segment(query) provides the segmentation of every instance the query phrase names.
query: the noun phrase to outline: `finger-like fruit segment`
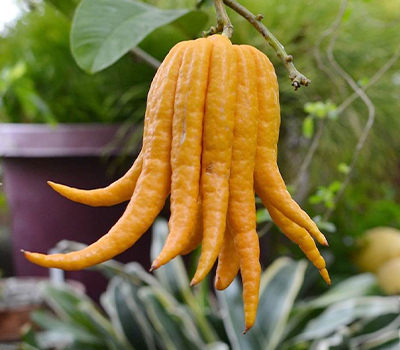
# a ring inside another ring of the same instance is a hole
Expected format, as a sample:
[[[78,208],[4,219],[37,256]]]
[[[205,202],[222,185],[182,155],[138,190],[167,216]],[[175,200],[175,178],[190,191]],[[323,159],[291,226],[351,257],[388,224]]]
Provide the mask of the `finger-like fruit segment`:
[[[331,282],[328,272],[326,268],[326,264],[324,259],[321,255],[313,239],[306,230],[296,224],[287,218],[272,205],[268,203],[267,208],[269,212],[271,217],[276,224],[287,237],[292,241],[297,244],[307,257],[314,265],[319,271],[321,275],[329,286]]]
[[[279,93],[278,85],[276,75],[273,66],[266,56],[253,47],[248,46],[251,51],[256,62],[258,81],[259,114],[258,125],[258,134],[255,171],[254,175],[256,192],[264,204],[268,201],[286,216],[294,222],[305,229],[317,239],[320,244],[324,245],[328,245],[327,241],[316,225],[291,197],[282,178],[277,165],[277,143],[279,135],[280,116]]]
[[[152,268],[157,268],[168,262],[173,258],[177,256],[186,244],[194,227],[196,216],[197,200],[199,196],[199,189],[201,165],[203,123],[204,107],[208,82],[208,73],[212,43],[203,37],[192,42],[185,53],[178,78],[173,121],[173,134],[171,156],[172,177],[171,182],[171,216],[169,222],[169,234],[161,252],[153,263]]]
[[[208,86],[205,107],[202,153],[202,176],[203,220],[203,233],[202,250],[197,269],[191,284],[196,284],[203,280],[212,267],[220,251],[225,231],[229,192],[229,178],[231,159],[237,84],[237,67],[236,54],[229,39],[221,35],[213,35],[207,39],[212,43],[211,61]]]
[[[58,268],[68,270],[78,270],[98,264],[110,259],[132,246],[148,229],[162,208],[170,190],[170,180],[171,174],[170,159],[172,132],[172,119],[173,115],[176,85],[178,75],[186,45],[179,45],[174,48],[167,57],[160,68],[160,86],[156,89],[154,98],[148,103],[148,109],[155,113],[153,124],[149,126],[148,132],[144,141],[145,145],[143,168],[134,193],[123,215],[107,234],[94,243],[83,250],[66,254],[59,254],[47,255],[35,253],[25,252],[27,259],[41,266]]]
[[[216,272],[215,283],[215,288],[221,291],[227,288],[232,282],[238,273],[239,271],[239,257],[236,251],[232,234],[229,229],[228,224],[225,233],[222,247],[218,257],[218,263]]]

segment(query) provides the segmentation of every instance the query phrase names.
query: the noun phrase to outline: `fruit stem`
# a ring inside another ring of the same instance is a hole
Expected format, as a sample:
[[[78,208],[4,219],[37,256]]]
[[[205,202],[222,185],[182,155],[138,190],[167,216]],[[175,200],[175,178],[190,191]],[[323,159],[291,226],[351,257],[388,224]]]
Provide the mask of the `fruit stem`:
[[[255,15],[246,8],[234,0],[214,0],[215,5],[218,13],[218,9],[216,3],[222,2],[248,21],[265,39],[269,44],[276,52],[278,57],[280,58],[286,68],[289,72],[289,76],[296,91],[301,85],[308,86],[311,81],[298,71],[295,67],[293,61],[293,56],[287,54],[282,44],[278,40],[261,22],[263,18],[262,14]]]
[[[222,32],[222,34],[230,39],[232,37],[234,29],[232,24],[226,11],[223,0],[214,0],[214,5],[216,10],[217,18],[217,27],[215,28],[217,32]]]

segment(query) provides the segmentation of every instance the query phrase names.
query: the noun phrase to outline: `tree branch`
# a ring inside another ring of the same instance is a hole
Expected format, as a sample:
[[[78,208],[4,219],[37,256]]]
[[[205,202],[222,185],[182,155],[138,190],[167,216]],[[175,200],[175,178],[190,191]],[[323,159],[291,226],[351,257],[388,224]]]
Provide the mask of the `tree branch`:
[[[307,86],[312,82],[296,69],[293,62],[293,56],[287,54],[282,44],[278,40],[261,22],[264,16],[260,14],[255,15],[246,8],[234,0],[214,0],[214,3],[217,14],[217,26],[213,26],[207,31],[203,32],[203,36],[213,35],[221,32],[230,39],[233,33],[233,27],[227,14],[223,3],[248,21],[264,38],[275,51],[288,71],[289,71],[289,76],[296,91],[302,85]]]
[[[262,35],[272,48],[276,51],[277,55],[281,60],[284,65],[289,72],[289,76],[296,91],[302,85],[307,86],[311,81],[298,71],[295,67],[293,63],[293,56],[287,54],[283,46],[277,39],[261,22],[263,15],[259,14],[255,15],[246,8],[234,0],[223,0],[224,3],[233,10],[244,18]]]
[[[360,154],[365,144],[366,140],[373,125],[375,120],[375,106],[366,94],[363,89],[359,87],[352,77],[341,67],[335,59],[333,52],[333,44],[328,53],[328,57],[332,65],[339,75],[343,77],[343,78],[366,105],[368,109],[368,119],[362,134],[356,146],[351,163],[350,162],[349,170],[344,180],[340,189],[336,195],[334,199],[334,205],[326,211],[323,217],[323,220],[327,221],[332,214],[335,208],[337,203],[343,194],[347,186],[350,181],[352,173],[354,170],[358,160]]]
[[[317,149],[323,133],[324,126],[327,126],[324,119],[319,125],[318,129],[300,168],[297,178],[293,184],[294,190],[296,190],[301,183],[311,163]],[[378,82],[383,76],[400,58],[400,45],[399,45],[390,59],[373,75],[368,84],[367,84],[361,88],[364,92],[365,91]],[[356,99],[360,98],[359,94],[354,92],[336,108],[336,112],[338,116],[342,114]]]
[[[323,132],[326,124],[326,118],[318,123],[318,126],[317,131],[310,146],[306,155],[302,163],[295,181],[294,182],[292,186],[293,186],[293,191],[296,191],[298,188],[303,182],[303,180],[312,161],[316,151],[317,150],[322,137]]]
[[[328,38],[329,36],[334,35],[330,42],[330,46],[332,46],[332,42],[336,42],[337,32],[345,12],[348,2],[348,0],[344,0],[341,5],[338,13],[333,23],[323,32],[315,46],[314,51],[315,56],[318,66],[331,80],[337,87],[342,97],[344,94],[341,89],[337,82],[335,73],[326,66],[323,62],[321,54],[320,47],[324,39]],[[300,170],[296,179],[293,186],[295,191],[301,185],[307,171],[313,159],[322,137],[324,129],[326,125],[326,120],[324,120],[318,124],[318,130],[314,137],[302,164]]]
[[[400,57],[400,45],[399,45],[391,58],[378,70],[366,85],[362,87],[362,90],[366,90],[373,85],[378,82],[381,78],[397,61]],[[346,100],[339,105],[336,111],[339,115],[340,114],[360,96],[355,92],[353,92],[353,94],[349,96]]]
[[[314,47],[314,56],[318,66],[320,70],[326,74],[332,82],[337,89],[341,97],[345,99],[346,93],[344,88],[339,80],[339,78],[335,72],[327,66],[325,64],[322,57],[321,46],[324,40],[333,34],[337,31],[340,25],[342,17],[344,16],[345,10],[347,6],[347,1],[341,4],[339,11],[333,23],[322,33]]]

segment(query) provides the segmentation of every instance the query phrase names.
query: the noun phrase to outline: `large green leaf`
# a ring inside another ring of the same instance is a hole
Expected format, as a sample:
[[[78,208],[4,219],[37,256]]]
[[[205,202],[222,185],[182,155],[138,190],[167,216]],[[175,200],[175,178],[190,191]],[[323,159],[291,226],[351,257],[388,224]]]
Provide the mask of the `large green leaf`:
[[[233,349],[276,349],[282,337],[286,323],[292,308],[295,299],[300,289],[304,276],[306,265],[304,261],[296,262],[290,259],[282,258],[275,261],[264,273],[261,280],[260,297],[257,320],[252,329],[244,336],[240,335],[244,326],[242,291],[237,280],[223,292],[216,292],[220,301],[222,315],[226,329],[232,345]]]
[[[59,333],[72,338],[74,342],[77,341],[82,342],[86,344],[90,344],[97,345],[101,344],[101,340],[96,336],[86,330],[78,324],[72,322],[68,322],[62,321],[52,315],[48,312],[43,310],[33,312],[31,315],[31,318],[35,325],[40,326],[43,330],[50,331],[54,334]]]
[[[101,334],[104,343],[107,344],[108,349],[115,350],[134,350],[127,341],[116,332],[113,326],[109,320],[105,318],[101,312],[91,303],[83,302],[79,305],[79,309],[86,314],[99,334]]]
[[[341,282],[331,287],[326,293],[311,300],[302,301],[296,304],[289,322],[285,331],[285,337],[289,339],[295,335],[300,329],[304,328],[307,323],[318,310],[322,309],[334,304],[354,298],[370,295],[376,290],[377,286],[376,277],[371,274],[367,273],[358,275],[348,278]]]
[[[277,349],[285,330],[288,319],[294,303],[302,285],[307,265],[306,261],[296,261],[286,258],[280,258],[273,263],[266,271],[263,275],[261,280],[260,297],[258,314],[256,328],[263,336],[263,349],[270,350]]]
[[[193,11],[186,9],[166,10],[162,10],[144,3],[132,0],[83,0],[77,9],[74,18],[71,31],[71,46],[72,52],[79,66],[88,72],[95,73],[109,66],[116,61],[130,50],[137,46],[144,38],[158,28],[165,25],[173,22],[177,19],[188,14]],[[204,18],[205,14],[197,11],[198,15]]]
[[[101,296],[101,303],[109,316],[116,331],[123,337],[127,339],[134,349],[149,349],[154,350],[156,349],[153,337],[151,333],[152,329],[148,323],[145,315],[137,305],[136,298],[131,291],[131,286],[118,277],[114,277],[110,282],[105,293]]]
[[[372,292],[376,291],[377,285],[376,277],[373,274],[365,273],[348,278],[345,280],[334,286],[321,296],[316,298],[311,301],[308,301],[300,303],[296,306],[300,309],[305,309],[324,308],[334,303],[354,298],[372,294]]]
[[[67,325],[64,334],[68,331],[77,342],[84,343],[89,346],[95,347],[98,345],[94,342],[88,342],[90,335],[100,340],[108,349],[119,350],[127,350],[132,349],[125,340],[120,338],[113,328],[112,324],[104,316],[97,306],[84,294],[66,285],[55,286],[53,285],[46,285],[44,292],[45,300],[62,320]],[[35,319],[48,327],[51,320],[50,320],[41,315],[40,319]],[[61,323],[58,324],[54,323],[53,331],[57,330],[57,326],[61,328]],[[76,328],[81,328],[82,332],[77,333]],[[83,337],[83,332],[88,332],[87,336]],[[76,346],[74,349],[78,349]]]
[[[139,263],[135,262],[131,262],[126,264],[122,276],[135,286],[150,286],[156,289],[163,289],[162,284],[151,274],[146,271]]]
[[[397,341],[392,344],[382,347],[374,349],[372,350],[398,350],[400,347],[400,341]]]
[[[238,278],[236,278],[227,289],[221,292],[220,291],[216,291],[221,311],[221,314],[228,337],[233,350],[250,349],[262,349],[262,337],[257,330],[255,331],[254,326],[244,337],[242,334],[245,325],[244,320],[243,308],[242,291]]]
[[[320,315],[309,322],[306,327],[303,333],[297,337],[297,341],[317,339],[320,339],[334,333],[340,328],[351,324],[355,320],[359,318],[372,319],[382,315],[395,313],[399,313],[400,309],[398,297],[384,297],[372,296],[352,299],[331,305]]]
[[[364,350],[377,349],[381,350],[386,349],[386,345],[390,342],[396,342],[399,346],[399,340],[400,316],[397,316],[390,322],[384,326],[378,322],[373,322],[377,320],[377,319],[371,320],[364,328],[362,334],[352,338],[349,342],[352,348],[357,349]],[[378,327],[372,332],[370,327],[372,323],[377,324]],[[383,320],[388,318],[388,316],[384,317],[380,317],[379,319]],[[367,327],[368,332],[365,332]]]
[[[190,313],[166,293],[162,290],[155,290],[150,287],[142,287],[138,294],[145,306],[149,317],[156,332],[162,343],[164,348],[168,350],[181,350],[192,349],[194,350],[203,348],[204,344],[202,340]]]
[[[67,285],[54,285],[46,284],[43,292],[45,300],[56,314],[60,317],[60,319],[67,322],[74,323],[96,336],[99,334],[97,330],[86,313],[79,309],[79,305],[83,302],[90,304],[93,304],[90,298],[81,292]]]

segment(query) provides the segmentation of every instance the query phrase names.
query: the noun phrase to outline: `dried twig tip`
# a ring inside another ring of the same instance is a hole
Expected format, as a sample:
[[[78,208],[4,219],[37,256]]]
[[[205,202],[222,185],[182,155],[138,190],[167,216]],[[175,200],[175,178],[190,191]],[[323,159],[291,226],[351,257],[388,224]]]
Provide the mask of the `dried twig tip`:
[[[293,63],[293,57],[287,54],[283,46],[269,30],[261,22],[263,15],[259,14],[255,15],[245,7],[235,0],[222,0],[224,4],[226,5],[236,12],[248,21],[265,39],[275,51],[278,57],[282,62],[285,66],[289,72],[292,83],[296,91],[302,85],[307,86],[311,82],[297,71]],[[218,4],[221,0],[215,0]]]
[[[311,80],[307,78],[303,75],[297,72],[297,74],[294,74],[290,76],[290,78],[292,81],[292,86],[294,86],[296,92],[302,85],[307,86],[311,83]]]

